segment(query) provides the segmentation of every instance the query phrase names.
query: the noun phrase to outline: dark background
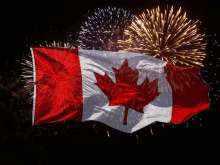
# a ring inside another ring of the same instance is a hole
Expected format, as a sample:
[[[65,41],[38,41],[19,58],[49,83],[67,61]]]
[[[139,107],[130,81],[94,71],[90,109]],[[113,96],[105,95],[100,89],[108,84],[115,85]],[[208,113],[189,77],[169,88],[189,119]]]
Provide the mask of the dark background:
[[[206,1],[184,0],[126,0],[84,1],[41,1],[17,2],[10,1],[1,3],[1,33],[0,88],[0,150],[1,164],[53,164],[52,160],[60,159],[63,165],[63,160],[71,159],[70,164],[76,163],[74,158],[79,158],[88,157],[91,159],[81,159],[81,163],[88,161],[91,163],[96,162],[101,159],[105,164],[110,160],[115,160],[119,158],[125,161],[132,158],[154,163],[158,161],[179,164],[183,162],[189,164],[207,163],[212,164],[219,162],[216,155],[219,151],[220,144],[219,141],[220,136],[219,127],[220,116],[219,115],[219,97],[220,89],[219,85],[220,51],[218,44],[220,34],[219,31],[220,2],[212,0]],[[174,6],[174,13],[182,6],[182,11],[186,11],[189,19],[202,21],[200,28],[206,33],[205,40],[207,40],[208,45],[206,50],[207,56],[204,62],[205,67],[200,69],[201,75],[206,83],[211,87],[209,96],[211,100],[210,110],[202,112],[183,123],[177,125],[157,122],[138,131],[132,134],[127,134],[109,127],[101,123],[92,121],[88,122],[69,121],[31,126],[31,120],[32,102],[27,101],[30,96],[25,92],[24,85],[20,77],[22,65],[20,64],[23,59],[28,59],[27,54],[30,53],[30,46],[37,46],[46,40],[50,41],[57,38],[64,40],[70,32],[74,35],[87,14],[97,8],[118,7],[128,10],[135,14],[139,14],[147,9],[152,9],[159,5],[162,9],[166,9],[167,4]]]

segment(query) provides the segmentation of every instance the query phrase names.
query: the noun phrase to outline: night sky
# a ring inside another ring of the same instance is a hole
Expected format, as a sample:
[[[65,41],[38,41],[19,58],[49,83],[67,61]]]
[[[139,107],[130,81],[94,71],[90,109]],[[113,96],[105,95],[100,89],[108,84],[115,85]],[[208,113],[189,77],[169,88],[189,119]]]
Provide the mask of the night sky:
[[[77,158],[82,158],[87,157],[92,159],[79,159],[82,161],[86,160],[91,163],[96,162],[101,159],[105,164],[109,161],[118,159],[126,161],[132,158],[142,160],[147,163],[157,161],[179,164],[181,163],[194,164],[204,163],[204,160],[208,160],[207,164],[214,164],[217,158],[215,154],[219,153],[220,141],[219,143],[220,134],[219,129],[220,123],[219,102],[220,88],[219,84],[220,68],[220,49],[219,45],[220,39],[220,26],[219,22],[220,10],[220,2],[212,0],[206,1],[184,0],[115,0],[106,0],[102,2],[96,1],[43,1],[18,2],[7,2],[1,3],[1,39],[0,84],[0,164],[34,164],[38,165],[49,164],[53,164],[52,160],[58,159],[62,161],[71,158],[70,163],[74,164]],[[200,72],[203,79],[211,88],[209,95],[211,101],[210,110],[198,113],[194,116],[185,122],[180,124],[170,124],[157,122],[133,133],[129,134],[116,130],[98,122],[92,121],[87,122],[71,121],[65,121],[32,126],[31,122],[32,106],[32,102],[26,88],[24,88],[25,83],[20,76],[22,67],[21,63],[22,59],[28,59],[27,54],[30,54],[30,46],[38,46],[46,41],[50,42],[56,39],[61,41],[65,41],[71,32],[73,42],[77,37],[76,35],[87,14],[98,8],[119,7],[130,11],[134,14],[138,14],[149,9],[153,9],[159,5],[162,11],[166,8],[167,4],[174,6],[174,13],[182,6],[182,11],[186,11],[189,19],[202,21],[199,25],[201,32],[206,33],[205,39],[208,44],[206,51],[207,56],[204,62],[204,68],[200,67]],[[157,156],[155,160],[152,156]]]

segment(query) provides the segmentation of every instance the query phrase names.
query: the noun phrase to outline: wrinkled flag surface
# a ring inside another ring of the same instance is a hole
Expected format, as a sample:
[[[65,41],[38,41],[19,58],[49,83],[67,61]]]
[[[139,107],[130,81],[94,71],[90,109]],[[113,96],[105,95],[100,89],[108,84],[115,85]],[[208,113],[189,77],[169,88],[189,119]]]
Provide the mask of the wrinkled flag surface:
[[[209,96],[210,87],[204,82],[200,75],[198,67],[179,68],[159,59],[144,54],[127,52],[119,52],[77,49],[48,47],[31,47],[33,63],[34,83],[34,92],[32,121],[33,125],[37,124],[55,122],[66,120],[70,120],[87,121],[91,120],[100,122],[118,130],[128,133],[134,132],[156,121],[167,123],[173,123],[177,124],[185,121],[201,111],[208,110],[210,105]]]

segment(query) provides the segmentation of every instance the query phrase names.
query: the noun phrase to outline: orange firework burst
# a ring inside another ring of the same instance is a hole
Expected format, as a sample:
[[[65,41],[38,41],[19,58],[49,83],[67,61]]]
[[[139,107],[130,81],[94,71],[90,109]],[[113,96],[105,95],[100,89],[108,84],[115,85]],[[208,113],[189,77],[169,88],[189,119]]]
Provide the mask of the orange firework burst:
[[[165,9],[165,14],[160,13],[160,8],[158,7],[149,11],[147,8],[147,14],[143,12],[143,13],[138,16],[136,16],[134,21],[127,28],[124,32],[127,38],[124,40],[118,40],[118,42],[122,51],[127,51],[138,52],[150,55],[154,57],[159,58],[172,64],[173,65],[181,67],[188,66],[195,66],[193,65],[203,66],[202,61],[206,57],[205,51],[206,43],[203,44],[201,43],[205,34],[199,34],[196,24],[197,24],[199,20],[193,22],[186,17],[186,12],[181,16],[181,6],[175,16],[173,13],[173,6],[168,14],[168,5],[166,11]]]

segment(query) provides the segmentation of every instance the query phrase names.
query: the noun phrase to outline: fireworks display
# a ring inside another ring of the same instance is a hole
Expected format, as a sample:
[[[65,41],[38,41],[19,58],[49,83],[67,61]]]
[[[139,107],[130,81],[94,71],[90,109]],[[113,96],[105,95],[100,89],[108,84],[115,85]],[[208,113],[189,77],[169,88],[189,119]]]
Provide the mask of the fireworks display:
[[[109,7],[106,9],[99,9],[93,13],[93,15],[88,16],[87,19],[79,32],[78,48],[102,50],[119,51],[130,51],[139,52],[152,55],[152,56],[160,58],[169,62],[175,65],[176,62],[181,62],[188,65],[187,60],[183,61],[182,59],[188,58],[197,60],[205,55],[204,50],[206,44],[202,44],[198,41],[203,39],[204,35],[196,34],[197,30],[194,25],[199,21],[197,21],[191,25],[189,25],[191,21],[186,23],[186,15],[178,17],[182,8],[180,8],[175,17],[173,14],[173,7],[168,15],[165,10],[165,16],[159,16],[160,12],[159,6],[156,10],[156,12],[147,10],[149,15],[146,17],[145,13],[139,16],[141,18],[135,17],[130,12],[118,7],[111,8]],[[27,58],[23,59],[22,65],[24,65],[22,77],[27,84],[26,89],[33,98],[33,67],[32,58],[29,54]],[[51,42],[47,41],[37,44],[41,47],[57,47],[76,48],[69,42],[65,42],[66,40],[70,41],[72,34],[70,33],[65,40],[63,37],[63,42],[59,41],[53,37],[55,40]],[[192,49],[196,46],[202,49]],[[151,134],[153,135],[152,129],[150,126]],[[75,41],[71,41],[72,43],[76,43]],[[174,40],[169,40],[170,37]],[[126,49],[125,47],[129,45]]]
[[[161,150],[167,147],[174,149],[184,148],[183,154],[193,155],[195,152],[204,155],[202,148],[208,148],[209,152],[208,158],[215,154],[213,148],[219,140],[219,112],[218,108],[220,92],[219,84],[220,62],[219,54],[220,50],[219,28],[215,17],[219,12],[217,3],[179,1],[174,3],[183,7],[182,9],[177,6],[164,12],[163,4],[171,2],[159,1],[128,1],[114,3],[114,1],[102,3],[101,1],[96,1],[81,2],[82,5],[77,4],[77,11],[74,1],[69,1],[68,5],[64,2],[46,6],[36,2],[27,8],[25,3],[22,13],[11,9],[12,17],[3,17],[8,24],[3,27],[1,41],[3,55],[2,53],[0,80],[0,121],[1,157],[3,163],[12,164],[44,164],[59,157],[83,158],[92,157],[119,157],[124,158],[130,156],[136,157],[144,156],[155,149],[155,146],[162,146]],[[84,122],[71,120],[36,125],[32,125],[33,95],[33,65],[30,47],[60,47],[118,51],[139,52],[159,58],[179,67],[196,66],[205,66],[199,67],[202,79],[211,87],[209,95],[210,101],[210,110],[199,113],[181,124],[176,124],[156,122],[132,134],[127,134],[95,121]],[[104,9],[91,10],[94,6],[118,5],[115,7],[111,7]],[[204,159],[199,159],[195,157],[196,164],[202,163]],[[118,8],[126,6],[131,12]],[[84,14],[90,7],[90,13],[85,16]],[[135,12],[141,13],[147,12],[134,17]],[[160,9],[155,7],[152,11],[154,5],[161,5]],[[181,13],[186,8],[187,14]],[[197,19],[201,19],[199,27]],[[18,19],[20,23],[14,24]],[[30,7],[31,11],[25,11]],[[194,161],[190,156],[190,162]],[[187,20],[188,16],[192,21]],[[83,16],[83,22],[80,21]],[[145,147],[146,151],[142,152]]]
[[[138,17],[134,17],[129,11],[116,7],[112,8],[108,7],[107,9],[99,9],[93,13],[93,15],[88,16],[83,26],[80,27],[79,36],[77,41],[78,45],[76,47],[86,49],[106,50],[117,51],[130,51],[139,52],[152,55],[152,56],[160,58],[169,62],[174,65],[179,62],[187,65],[192,64],[197,64],[202,65],[197,60],[206,57],[204,52],[206,44],[201,44],[200,40],[203,40],[203,35],[197,33],[196,25],[197,21],[190,25],[191,20],[187,22],[186,13],[180,17],[181,7],[175,16],[173,13],[173,6],[168,14],[165,10],[164,18],[162,12],[160,16],[160,11],[159,6],[156,10],[148,11],[148,16],[144,13]],[[26,82],[25,91],[29,93],[33,98],[33,65],[31,55],[26,55],[28,56],[22,60],[25,61],[21,63],[24,67],[23,69],[22,80]],[[51,41],[51,37],[49,40],[36,45],[42,47],[58,47],[75,48],[76,42],[76,41],[70,39],[72,35],[69,29],[68,33],[69,35],[65,38],[58,40],[54,34],[52,38],[55,39]],[[151,127],[151,134],[153,135]],[[71,42],[64,42],[69,41]]]
[[[126,36],[124,40],[118,40],[118,43],[123,50],[123,51],[127,51],[138,52],[150,55],[154,57],[159,58],[172,64],[180,67],[187,66],[192,66],[196,65],[203,66],[202,61],[206,57],[205,51],[206,43],[202,44],[202,41],[205,34],[199,34],[196,24],[198,23],[198,20],[193,23],[186,16],[185,12],[182,16],[180,7],[176,14],[173,14],[173,6],[168,14],[168,5],[166,11],[165,9],[165,14],[161,13],[159,7],[155,9],[149,11],[147,8],[147,14],[144,12],[138,16],[135,16],[135,20],[129,25],[125,31]]]
[[[94,13],[87,17],[87,19],[84,23],[80,28],[78,43],[78,47],[84,49],[106,50],[113,51],[118,51],[119,47],[118,46],[117,40],[122,39],[123,39],[124,35],[123,33],[125,28],[133,21],[134,17],[134,15],[129,11],[125,10],[121,8],[113,7],[114,8],[109,7],[106,9],[99,9],[94,11]]]

